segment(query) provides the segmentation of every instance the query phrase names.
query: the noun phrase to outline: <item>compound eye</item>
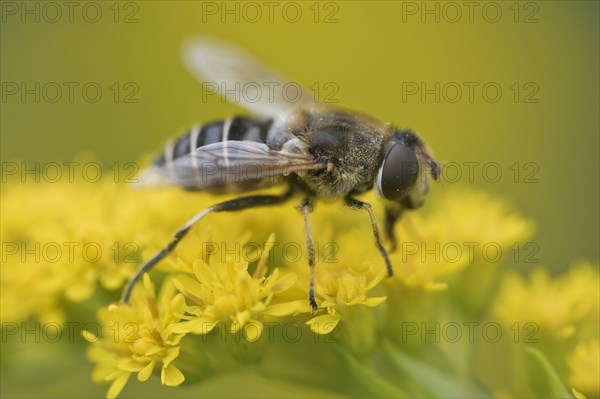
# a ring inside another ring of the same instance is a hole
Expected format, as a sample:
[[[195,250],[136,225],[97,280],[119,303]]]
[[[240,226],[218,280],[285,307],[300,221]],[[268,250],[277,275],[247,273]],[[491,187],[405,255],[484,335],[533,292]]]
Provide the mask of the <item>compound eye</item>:
[[[415,184],[419,170],[419,162],[416,153],[404,145],[400,144],[394,144],[388,151],[384,158],[380,173],[380,178],[378,182],[380,191],[384,198],[391,201],[401,200]]]

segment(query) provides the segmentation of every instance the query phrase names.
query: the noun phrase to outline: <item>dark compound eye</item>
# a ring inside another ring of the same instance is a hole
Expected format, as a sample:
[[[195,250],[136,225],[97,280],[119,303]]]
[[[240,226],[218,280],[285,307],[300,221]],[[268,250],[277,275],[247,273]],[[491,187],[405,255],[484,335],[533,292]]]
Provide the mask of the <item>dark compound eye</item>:
[[[385,199],[392,201],[398,200],[405,196],[413,186],[417,178],[419,170],[419,162],[416,154],[414,151],[402,144],[394,144],[385,155],[381,169],[380,189],[382,194]]]

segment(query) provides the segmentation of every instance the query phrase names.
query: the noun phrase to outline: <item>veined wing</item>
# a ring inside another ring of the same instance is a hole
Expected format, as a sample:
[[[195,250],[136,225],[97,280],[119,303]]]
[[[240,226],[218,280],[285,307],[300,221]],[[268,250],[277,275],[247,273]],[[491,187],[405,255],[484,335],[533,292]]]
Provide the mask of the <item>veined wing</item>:
[[[301,151],[272,151],[266,144],[250,141],[224,141],[200,147],[190,154],[168,161],[162,165],[153,165],[142,173],[139,178],[138,187],[176,186],[194,190],[198,190],[230,186],[247,183],[276,183],[283,177],[293,173],[323,168],[326,166],[316,161],[312,155]]]
[[[184,42],[182,53],[183,61],[188,70],[195,78],[204,83],[205,90],[211,90],[253,112],[273,116],[288,110],[292,107],[302,104],[314,103],[309,91],[297,83],[290,80],[262,64],[245,51],[230,44],[206,37],[193,37]]]

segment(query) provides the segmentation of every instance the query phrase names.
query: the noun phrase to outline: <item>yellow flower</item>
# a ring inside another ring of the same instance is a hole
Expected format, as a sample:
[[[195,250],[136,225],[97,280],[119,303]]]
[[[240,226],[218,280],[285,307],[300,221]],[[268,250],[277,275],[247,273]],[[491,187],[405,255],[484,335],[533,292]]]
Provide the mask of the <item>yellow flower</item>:
[[[588,343],[579,343],[568,357],[567,362],[569,370],[569,380],[573,387],[584,394],[588,397],[596,397],[600,396],[600,383],[599,379],[600,373],[600,343],[597,339]]]
[[[0,230],[3,241],[3,261],[0,269],[1,321],[21,321],[33,316],[44,321],[63,321],[65,317],[63,310],[63,301],[79,302],[91,299],[99,286],[110,291],[118,291],[133,274],[141,260],[146,259],[165,244],[175,231],[190,217],[200,209],[213,203],[215,197],[172,189],[162,190],[135,190],[128,184],[115,184],[114,177],[110,175],[97,181],[88,182],[79,177],[71,181],[63,179],[55,183],[10,182],[3,186],[0,208],[2,219]],[[165,268],[167,261],[157,268]]]
[[[411,212],[406,214],[397,227],[397,234],[399,238],[399,248],[391,257],[394,268],[394,279],[400,282],[406,287],[427,292],[446,290],[448,277],[459,272],[471,264],[483,261],[501,264],[502,256],[496,256],[496,252],[506,254],[508,246],[529,237],[535,228],[533,222],[509,210],[504,202],[486,193],[463,188],[445,190],[444,194],[434,198],[426,205],[430,212]],[[488,250],[493,259],[486,258]]]
[[[492,242],[497,243],[501,246],[506,246],[531,236],[535,229],[535,223],[531,220],[510,209],[506,202],[486,192],[463,188],[445,189],[443,194],[433,198],[428,204],[433,211],[426,216],[417,212],[409,215],[415,217],[412,237],[423,235],[434,242],[474,242],[485,243]],[[411,231],[407,226],[407,234]]]
[[[237,262],[233,260],[218,261],[217,257],[211,258],[210,265],[202,260],[195,260],[191,268],[193,275],[182,274],[175,278],[175,286],[192,304],[185,307],[185,321],[172,325],[173,331],[181,333],[207,334],[219,325],[232,333],[237,333],[243,329],[249,342],[259,340],[264,328],[261,318],[271,316],[280,317],[308,310],[308,305],[300,301],[277,302],[277,296],[292,287],[296,282],[296,276],[291,273],[283,273],[276,267],[269,276],[265,276],[265,264],[269,249],[265,250],[254,274],[249,274],[247,262]],[[266,248],[275,240],[272,234],[267,241]],[[195,245],[188,241],[185,245]]]
[[[570,268],[567,274],[553,279],[547,270],[542,268],[535,269],[531,274],[528,281],[516,273],[508,273],[502,283],[493,308],[494,315],[507,325],[532,322],[537,324],[541,333],[555,340],[562,340],[574,335],[579,327],[592,320],[598,325],[598,306],[599,276],[597,267],[593,267],[589,264],[582,264]]]
[[[452,295],[443,310],[428,305],[437,298],[430,293],[461,285],[470,270],[484,270],[470,266],[486,261],[479,250],[471,253],[468,244],[492,242],[502,249],[531,235],[534,223],[508,210],[504,203],[485,194],[463,189],[451,189],[432,197],[424,209],[407,213],[396,227],[399,244],[398,251],[390,254],[395,277],[388,279],[383,260],[374,244],[369,218],[364,212],[354,212],[336,204],[319,203],[311,217],[316,254],[316,299],[322,311],[311,316],[308,301],[309,272],[302,218],[289,206],[213,215],[202,221],[151,274],[164,276],[165,283],[157,299],[148,275],[135,287],[130,306],[112,305],[99,312],[103,335],[85,334],[90,342],[89,357],[96,365],[93,376],[95,382],[110,382],[108,397],[116,397],[133,374],[142,382],[159,368],[163,385],[180,385],[185,378],[177,366],[184,367],[190,348],[203,352],[221,349],[218,341],[201,341],[210,347],[193,348],[200,342],[190,335],[205,334],[218,328],[225,333],[245,333],[244,349],[229,352],[237,362],[248,360],[239,354],[260,338],[269,322],[286,320],[305,322],[317,338],[335,338],[349,355],[366,360],[380,350],[379,337],[402,331],[397,321],[411,320],[410,309],[425,310],[424,318],[442,320],[446,310],[458,315]],[[1,265],[2,321],[17,321],[33,317],[44,320],[66,318],[64,301],[79,302],[94,297],[95,303],[108,302],[101,295],[111,290],[111,301],[141,261],[146,260],[167,243],[177,229],[200,210],[228,198],[171,190],[135,191],[108,178],[92,185],[85,182],[13,185],[2,193],[2,239],[18,244],[16,253]],[[533,309],[545,309],[543,297],[548,296],[563,304],[556,315],[541,311],[536,313],[551,332],[564,338],[576,328],[593,336],[594,326],[587,321],[597,308],[591,300],[582,298],[581,292],[594,292],[591,285],[599,279],[592,267],[580,267],[577,275],[559,284],[544,276],[531,278],[541,284],[528,283],[509,275],[506,291],[520,299],[499,301],[510,318],[518,313],[512,308],[530,301]],[[93,243],[103,249],[105,256],[94,263],[79,253],[71,260],[54,262],[23,258],[18,245],[30,246],[36,243],[58,242]],[[370,192],[361,199],[373,203],[380,223],[383,219],[383,207]],[[267,231],[274,231],[281,240],[280,244],[270,235],[262,251],[255,241]],[[385,387],[369,378],[361,381],[372,387]],[[194,379],[194,369],[184,368],[189,381]],[[474,273],[479,289],[490,292]],[[532,321],[526,310],[521,320]],[[187,350],[179,357],[181,344]],[[320,337],[335,330],[337,334]]]
[[[103,335],[97,336],[86,330],[83,335],[92,345],[88,353],[89,358],[97,364],[92,377],[97,382],[112,381],[107,394],[108,399],[116,397],[124,387],[132,373],[137,373],[138,381],[146,381],[151,375],[155,367],[160,363],[162,385],[179,386],[184,380],[184,376],[172,362],[179,356],[179,344],[184,335],[173,331],[173,326],[178,322],[185,307],[185,300],[181,294],[176,294],[173,286],[169,280],[165,281],[159,298],[155,297],[154,288],[148,275],[144,275],[143,285],[138,286],[134,291],[129,305],[112,305],[100,312],[100,317]]]
[[[386,296],[376,297],[368,297],[369,292],[380,283],[387,273],[383,265],[379,261],[375,267],[371,263],[355,264],[344,261],[328,265],[319,270],[315,288],[316,297],[321,299],[320,307],[328,313],[314,317],[307,322],[313,332],[320,334],[327,334],[333,331],[342,318],[349,307],[360,305],[371,307],[377,306],[386,300]]]

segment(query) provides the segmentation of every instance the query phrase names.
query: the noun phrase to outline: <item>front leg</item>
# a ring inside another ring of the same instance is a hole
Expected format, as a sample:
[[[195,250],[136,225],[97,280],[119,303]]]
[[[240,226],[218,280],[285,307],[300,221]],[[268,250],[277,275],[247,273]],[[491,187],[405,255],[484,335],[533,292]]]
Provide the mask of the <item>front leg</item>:
[[[404,208],[398,208],[398,209],[386,207],[385,210],[385,217],[384,228],[386,236],[390,243],[390,248],[392,253],[396,251],[397,247],[397,238],[394,229],[395,224],[398,219],[400,219],[404,211]]]
[[[385,262],[387,269],[388,276],[393,276],[393,271],[392,266],[387,252],[384,247],[382,243],[381,235],[379,230],[376,218],[370,204],[350,197],[345,197],[345,204],[351,208],[359,210],[364,210],[368,212],[371,222],[376,245]]]

